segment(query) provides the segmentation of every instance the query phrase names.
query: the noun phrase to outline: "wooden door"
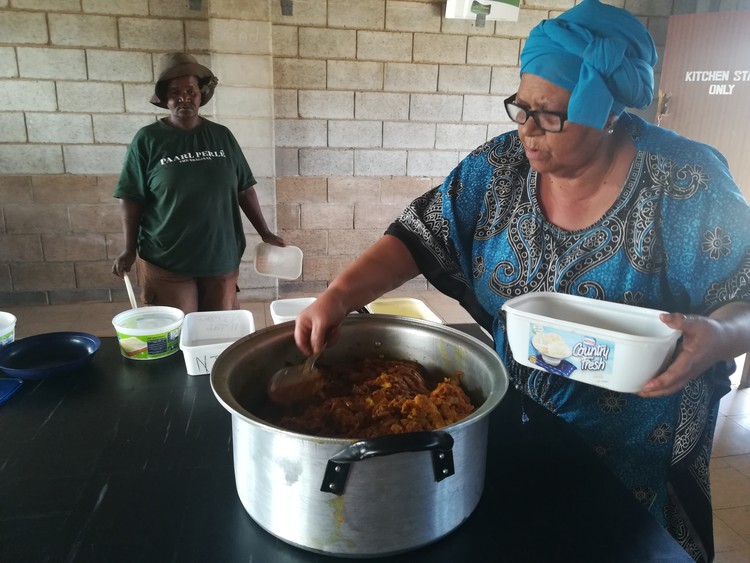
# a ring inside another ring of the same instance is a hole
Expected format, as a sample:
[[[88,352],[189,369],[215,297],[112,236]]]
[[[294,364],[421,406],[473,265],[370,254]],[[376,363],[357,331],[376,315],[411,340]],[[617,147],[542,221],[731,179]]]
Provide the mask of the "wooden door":
[[[721,151],[727,159],[733,175],[746,197],[750,201],[750,11],[734,11],[670,16],[657,105],[657,122],[663,127],[673,130],[682,135],[711,145]]]

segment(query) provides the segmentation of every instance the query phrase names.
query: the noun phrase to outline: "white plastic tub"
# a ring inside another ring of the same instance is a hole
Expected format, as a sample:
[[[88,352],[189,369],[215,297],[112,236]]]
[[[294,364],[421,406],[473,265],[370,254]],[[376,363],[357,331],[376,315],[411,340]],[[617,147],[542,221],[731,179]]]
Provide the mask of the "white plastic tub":
[[[365,306],[370,313],[377,314],[386,314],[427,320],[442,324],[442,320],[421,300],[414,298],[380,298]]]
[[[507,334],[514,359],[522,365],[619,392],[636,393],[650,379],[662,371],[671,358],[681,333],[667,326],[658,319],[661,311],[552,292],[540,292],[527,294],[507,301],[502,307],[507,316]]]
[[[15,329],[17,318],[11,313],[0,311],[0,346],[12,343],[15,339]]]
[[[115,316],[112,321],[118,338],[121,354],[125,357],[136,360],[150,360],[168,356],[178,351],[182,324],[184,319],[184,314],[180,309],[162,306],[150,306],[127,310]]]
[[[278,247],[267,243],[260,243],[255,248],[254,266],[256,273],[266,276],[280,278],[278,279],[293,280],[299,278],[302,272],[303,258],[303,253],[301,249],[295,246]]]
[[[315,301],[316,297],[305,297],[301,298],[293,298],[276,300],[271,302],[270,307],[271,316],[274,324],[279,324],[285,322],[292,321],[296,319],[300,312]]]
[[[183,352],[188,375],[202,375],[209,374],[217,357],[230,345],[238,339],[254,332],[255,328],[253,316],[248,310],[232,310],[230,311],[195,312],[185,315],[180,342],[180,348]]]

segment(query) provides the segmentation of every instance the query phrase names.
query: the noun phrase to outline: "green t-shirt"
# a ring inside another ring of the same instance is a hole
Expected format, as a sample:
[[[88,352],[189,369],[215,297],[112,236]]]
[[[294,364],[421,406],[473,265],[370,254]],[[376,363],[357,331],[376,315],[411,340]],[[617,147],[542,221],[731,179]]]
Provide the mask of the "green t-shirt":
[[[175,273],[198,277],[221,275],[237,270],[246,245],[238,199],[238,192],[257,183],[236,140],[227,127],[203,119],[201,125],[189,131],[174,128],[161,121],[144,127],[137,132],[128,149],[122,171],[114,192],[114,197],[131,199],[144,205],[138,237],[138,254],[145,260]]]

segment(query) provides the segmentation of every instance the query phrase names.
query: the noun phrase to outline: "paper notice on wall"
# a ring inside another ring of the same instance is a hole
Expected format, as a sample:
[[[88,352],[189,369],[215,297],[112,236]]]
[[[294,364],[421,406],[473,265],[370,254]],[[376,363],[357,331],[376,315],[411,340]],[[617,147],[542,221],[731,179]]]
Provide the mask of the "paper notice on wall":
[[[488,21],[518,21],[520,0],[447,0],[446,9],[446,18],[478,20],[477,18],[485,19]]]

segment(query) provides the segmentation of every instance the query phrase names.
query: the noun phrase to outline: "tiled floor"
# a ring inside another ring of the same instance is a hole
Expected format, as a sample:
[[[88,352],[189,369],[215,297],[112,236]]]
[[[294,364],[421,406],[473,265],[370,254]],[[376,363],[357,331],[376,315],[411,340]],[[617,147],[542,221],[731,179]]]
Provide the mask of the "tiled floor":
[[[716,563],[750,563],[750,389],[736,390],[741,364],[733,379],[733,390],[721,400],[719,419],[716,432],[711,467],[715,533],[717,550]],[[12,307],[7,309],[18,318],[16,339],[39,333],[70,330],[90,332],[99,336],[115,336],[111,321],[114,316],[128,307],[126,302],[32,307]],[[407,295],[423,300],[445,323],[472,321],[467,313],[454,301],[434,291],[411,293]],[[241,307],[252,312],[257,329],[272,325],[268,302],[244,302]],[[407,296],[403,293],[394,292],[392,296]]]

